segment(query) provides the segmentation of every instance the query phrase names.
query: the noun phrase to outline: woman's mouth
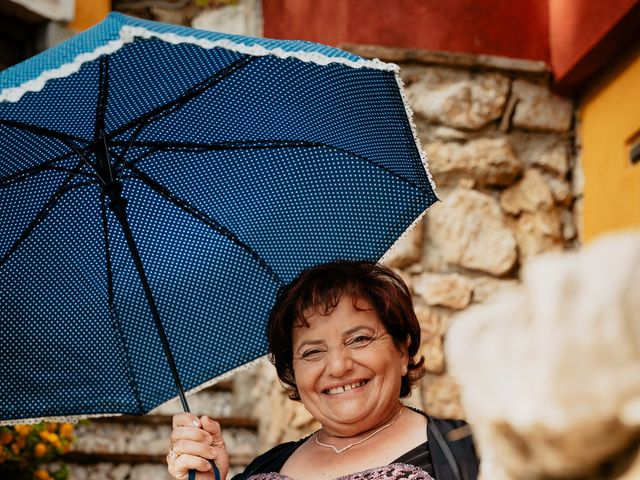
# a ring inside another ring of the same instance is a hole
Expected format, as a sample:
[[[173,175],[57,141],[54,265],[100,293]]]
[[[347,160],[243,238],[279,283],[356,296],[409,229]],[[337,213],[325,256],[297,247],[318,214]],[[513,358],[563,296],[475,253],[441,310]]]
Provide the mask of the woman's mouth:
[[[346,392],[362,386],[368,383],[368,380],[364,380],[346,385],[335,387],[322,392],[328,395],[334,395]]]

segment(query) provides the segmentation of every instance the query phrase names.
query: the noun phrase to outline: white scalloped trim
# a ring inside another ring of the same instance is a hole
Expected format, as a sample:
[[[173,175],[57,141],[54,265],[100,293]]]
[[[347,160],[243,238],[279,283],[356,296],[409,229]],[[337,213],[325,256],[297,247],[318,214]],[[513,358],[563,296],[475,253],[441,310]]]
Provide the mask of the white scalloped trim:
[[[418,136],[415,124],[413,119],[414,115],[406,97],[404,87],[404,83],[399,74],[399,71],[396,71],[395,76],[408,119],[414,140],[420,156],[424,169],[437,200],[441,200],[437,193],[435,181],[432,177],[428,167],[428,158],[422,147],[421,142]]]
[[[49,80],[66,77],[78,71],[83,64],[94,60],[104,54],[111,54],[121,48],[125,43],[121,40],[113,40],[104,45],[99,47],[92,52],[84,53],[77,56],[73,62],[65,64],[57,68],[43,72],[37,77],[24,83],[17,87],[6,88],[0,92],[0,102],[8,102],[13,103],[19,101],[27,92],[37,92],[41,91]]]
[[[420,140],[418,137],[416,127],[413,118],[413,112],[410,107],[404,91],[404,84],[397,71],[396,74],[396,79],[411,129],[416,146],[419,152],[424,169],[437,200],[441,200],[437,193],[435,181],[433,179],[428,167],[428,157],[422,148]],[[382,256],[378,262],[383,263],[391,256],[393,252],[408,234],[420,221],[427,212],[425,209],[412,223]]]
[[[224,39],[214,41],[206,39],[201,39],[190,36],[182,36],[172,33],[164,33],[154,32],[141,27],[126,25],[121,28],[119,39],[110,41],[105,45],[98,47],[94,51],[80,54],[71,62],[54,69],[43,72],[36,78],[28,81],[17,87],[6,88],[0,92],[0,102],[18,102],[25,93],[42,91],[47,81],[57,78],[64,78],[78,71],[83,64],[95,60],[101,55],[114,53],[128,43],[132,43],[137,38],[157,38],[172,44],[180,44],[184,43],[196,45],[206,49],[221,48],[245,54],[256,56],[263,56],[272,55],[282,59],[295,58],[305,62],[321,65],[327,65],[335,63],[354,68],[367,68],[379,70],[398,72],[399,68],[397,65],[383,62],[378,59],[371,60],[363,59],[357,61],[336,57],[328,57],[318,52],[289,52],[279,48],[268,49],[260,45],[249,46]]]
[[[76,423],[81,420],[85,419],[120,416],[124,414],[120,413],[103,413],[100,414],[42,417],[30,418],[11,420],[0,420],[0,426],[9,426],[25,424],[35,424],[43,421],[63,423]],[[239,372],[243,371],[268,360],[267,354],[252,361],[247,363],[197,386],[186,392],[186,395],[192,395],[221,381],[225,380]],[[159,408],[171,402],[175,401],[178,397],[176,396],[157,406],[153,409]]]
[[[41,417],[12,420],[0,420],[0,426],[11,426],[27,424],[36,424],[44,421],[48,422],[67,423],[76,423],[81,420],[91,418],[108,417],[119,416],[123,414],[119,413],[106,413],[104,414],[83,415],[71,416],[63,416]]]

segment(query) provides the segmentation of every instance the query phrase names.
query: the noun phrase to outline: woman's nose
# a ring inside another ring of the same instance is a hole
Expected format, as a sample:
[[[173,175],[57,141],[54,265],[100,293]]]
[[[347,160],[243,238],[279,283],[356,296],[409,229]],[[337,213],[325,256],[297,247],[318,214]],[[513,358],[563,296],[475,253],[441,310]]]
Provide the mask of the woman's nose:
[[[327,357],[327,369],[329,374],[335,377],[339,377],[343,376],[353,368],[353,359],[348,348],[342,348],[336,349],[330,351]]]

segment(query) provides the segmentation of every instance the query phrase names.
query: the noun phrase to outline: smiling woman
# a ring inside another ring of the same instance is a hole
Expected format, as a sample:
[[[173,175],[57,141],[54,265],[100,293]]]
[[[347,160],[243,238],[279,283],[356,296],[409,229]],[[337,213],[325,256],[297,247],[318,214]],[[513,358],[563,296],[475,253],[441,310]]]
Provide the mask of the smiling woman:
[[[403,405],[400,399],[410,395],[412,386],[424,375],[424,358],[417,355],[420,344],[420,327],[414,312],[409,290],[402,280],[391,270],[373,263],[344,261],[321,265],[307,270],[280,291],[270,316],[268,332],[271,358],[282,382],[290,391],[290,398],[300,401],[323,427],[307,438],[279,445],[255,459],[237,479],[263,480],[272,479],[399,479],[474,480],[477,476],[478,463],[471,437],[458,434],[465,425],[462,421],[437,419]],[[198,479],[213,478],[208,460],[215,460],[224,479],[228,470],[228,457],[219,425],[207,417],[200,418],[187,413],[174,416],[173,445],[168,460],[170,473],[180,479],[185,479],[190,468],[199,470]]]

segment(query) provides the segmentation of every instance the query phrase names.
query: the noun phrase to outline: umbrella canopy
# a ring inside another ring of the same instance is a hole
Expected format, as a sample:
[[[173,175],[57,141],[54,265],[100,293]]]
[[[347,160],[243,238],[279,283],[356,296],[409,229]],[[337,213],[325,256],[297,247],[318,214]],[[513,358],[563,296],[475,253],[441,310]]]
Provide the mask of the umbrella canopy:
[[[0,350],[0,418],[5,424],[45,418],[124,413],[142,414],[177,395],[163,343],[170,349],[177,375],[187,391],[196,389],[266,353],[265,323],[278,288],[309,266],[336,259],[379,259],[436,198],[397,75],[397,67],[312,43],[258,39],[200,31],[111,14],[103,23],[0,74],[0,329],[4,346]]]

